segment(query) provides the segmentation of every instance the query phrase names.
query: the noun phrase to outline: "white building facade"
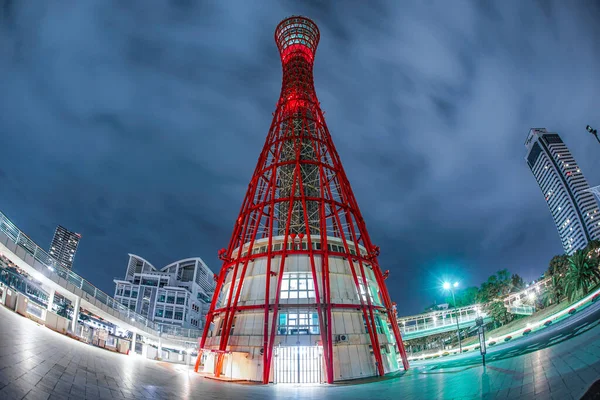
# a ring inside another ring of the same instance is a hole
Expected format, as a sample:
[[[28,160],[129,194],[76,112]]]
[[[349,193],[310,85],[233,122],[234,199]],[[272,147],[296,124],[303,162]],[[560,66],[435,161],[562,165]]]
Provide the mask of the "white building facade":
[[[183,328],[202,329],[215,287],[214,274],[200,258],[191,258],[178,261],[158,269],[141,257],[129,253],[129,259],[125,279],[115,279],[115,299],[125,306],[157,323],[168,326],[178,326]]]
[[[600,239],[600,216],[598,204],[594,196],[589,190],[589,186],[583,175],[579,166],[558,134],[549,132],[544,128],[530,129],[525,145],[528,150],[526,160],[542,192],[550,210],[559,234],[565,253],[571,255],[577,250],[585,248],[589,241]]]

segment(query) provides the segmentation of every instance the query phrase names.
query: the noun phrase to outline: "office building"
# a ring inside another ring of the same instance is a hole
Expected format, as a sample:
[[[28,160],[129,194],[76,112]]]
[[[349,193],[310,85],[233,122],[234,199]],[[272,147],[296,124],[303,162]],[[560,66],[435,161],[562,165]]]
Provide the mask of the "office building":
[[[141,257],[129,253],[129,261],[124,279],[115,279],[116,288],[114,298],[133,311],[157,323],[171,327],[175,326],[198,329],[203,328],[205,317],[215,288],[214,274],[200,258],[191,258],[178,261],[158,269]]]
[[[527,149],[526,160],[541,190],[556,225],[565,253],[569,255],[573,254],[576,250],[585,248],[589,240],[600,239],[600,215],[598,211],[598,204],[593,194],[589,190],[589,186],[583,175],[580,167],[558,134],[549,132],[544,128],[530,129],[525,145]]]
[[[73,263],[81,236],[79,233],[72,232],[59,225],[56,229],[50,248],[49,254],[57,260],[61,266],[72,270]]]

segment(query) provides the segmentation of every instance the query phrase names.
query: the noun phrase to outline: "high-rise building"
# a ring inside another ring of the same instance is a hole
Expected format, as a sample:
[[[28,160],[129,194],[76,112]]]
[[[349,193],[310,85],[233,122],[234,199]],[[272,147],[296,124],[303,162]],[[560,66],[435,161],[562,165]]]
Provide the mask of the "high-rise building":
[[[215,283],[214,274],[201,258],[191,258],[178,261],[158,269],[141,257],[129,253],[129,261],[124,279],[115,279],[115,299],[133,311],[163,326],[163,332],[169,332],[170,327],[177,327],[199,329],[203,328],[206,314],[214,291]]]
[[[372,243],[357,203],[321,111],[313,83],[313,63],[320,36],[316,23],[304,17],[289,17],[276,26],[275,37],[282,61],[283,83],[271,126],[227,248],[220,251],[219,256],[223,262],[201,340],[195,371],[202,365],[205,373],[255,381],[283,383],[318,383],[376,376],[399,370],[401,358],[404,369],[409,367],[392,303],[384,281],[389,273],[383,274],[378,263],[379,248]]]
[[[72,270],[73,263],[81,236],[79,233],[72,232],[59,225],[56,230],[50,246],[49,254],[57,260],[61,266]]]
[[[557,228],[565,253],[571,255],[577,250],[585,248],[589,240],[600,239],[600,216],[598,204],[592,194],[579,166],[558,134],[549,132],[544,128],[530,129],[525,145],[527,150],[526,160],[545,198]]]

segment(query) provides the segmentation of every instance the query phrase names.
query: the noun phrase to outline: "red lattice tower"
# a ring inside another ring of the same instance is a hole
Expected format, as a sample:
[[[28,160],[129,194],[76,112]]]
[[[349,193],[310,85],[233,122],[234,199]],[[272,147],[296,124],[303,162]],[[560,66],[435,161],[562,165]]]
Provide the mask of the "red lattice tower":
[[[314,301],[303,305],[318,312],[319,329],[327,383],[334,380],[332,311],[348,309],[360,310],[369,336],[378,375],[385,374],[375,320],[376,314],[386,315],[405,369],[408,363],[393,305],[384,282],[385,278],[378,264],[379,248],[372,244],[355,198],[321,111],[313,83],[313,62],[320,35],[316,23],[304,17],[294,16],[282,21],[276,29],[275,38],[282,60],[283,78],[281,93],[270,129],[237,219],[229,245],[219,253],[223,266],[218,276],[216,288],[200,343],[201,352],[206,350],[207,335],[216,316],[221,327],[210,351],[217,353],[215,365],[215,376],[221,375],[224,356],[229,350],[230,333],[237,314],[253,310],[263,315],[262,346],[262,383],[268,383],[273,354],[279,310],[291,306],[280,299],[280,291],[288,257],[298,255],[307,256],[314,287]],[[346,259],[357,295],[354,303],[332,303],[329,259],[334,256]],[[266,259],[263,304],[241,304],[240,296],[249,265],[257,258]],[[373,300],[371,295],[362,295],[366,287],[375,287],[378,301]],[[253,254],[256,241],[265,243],[266,252]],[[339,243],[335,251],[327,243]],[[196,372],[200,363],[201,353],[196,361]],[[272,284],[277,286],[273,296]],[[297,301],[292,307],[299,308]]]

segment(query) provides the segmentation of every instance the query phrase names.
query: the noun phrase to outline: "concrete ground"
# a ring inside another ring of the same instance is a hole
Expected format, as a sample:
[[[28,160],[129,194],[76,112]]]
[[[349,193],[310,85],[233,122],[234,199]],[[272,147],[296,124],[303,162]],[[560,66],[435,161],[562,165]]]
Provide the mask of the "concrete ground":
[[[474,364],[451,367],[446,367],[429,363],[420,365],[415,363],[409,371],[399,377],[361,384],[297,386],[275,385],[263,386],[223,382],[207,379],[184,366],[147,360],[138,357],[118,354],[84,344],[49,330],[0,306],[0,399],[204,399],[268,399],[272,398],[297,399],[475,399],[479,398],[542,399],[579,399],[593,382],[600,377],[600,327],[597,321],[588,324],[575,335],[544,348],[489,362],[486,368]]]

